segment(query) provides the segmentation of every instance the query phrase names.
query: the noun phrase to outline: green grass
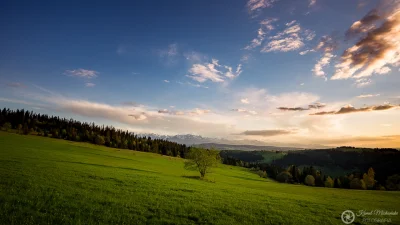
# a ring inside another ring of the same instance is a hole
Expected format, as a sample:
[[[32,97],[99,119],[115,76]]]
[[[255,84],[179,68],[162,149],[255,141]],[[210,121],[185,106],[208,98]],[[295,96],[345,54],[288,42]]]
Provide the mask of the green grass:
[[[24,136],[0,132],[0,224],[167,224],[334,224],[342,224],[340,216],[344,210],[400,210],[400,192],[345,190],[341,189],[315,188],[297,185],[281,184],[261,178],[243,168],[222,165],[208,175],[208,181],[197,179],[197,172],[183,170],[183,160],[154,154],[109,148],[83,143],[78,143],[34,136]],[[391,216],[392,224],[400,224],[400,216]],[[357,218],[356,222],[360,223],[361,218]]]

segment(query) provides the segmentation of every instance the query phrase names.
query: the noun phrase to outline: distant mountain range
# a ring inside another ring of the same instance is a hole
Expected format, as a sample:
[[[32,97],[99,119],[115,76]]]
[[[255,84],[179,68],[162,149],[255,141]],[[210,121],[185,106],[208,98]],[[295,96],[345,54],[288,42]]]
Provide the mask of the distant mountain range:
[[[145,134],[139,134],[139,136],[143,136],[150,137],[153,139],[161,139],[183,144],[190,146],[195,145],[200,147],[209,148],[213,147],[219,150],[241,150],[245,151],[264,150],[278,150],[282,151],[293,150],[312,149],[317,148],[326,148],[325,146],[317,145],[300,145],[276,143],[270,144],[261,141],[255,140],[232,140],[221,138],[215,138],[203,137],[199,135],[188,134],[180,135],[162,135],[151,133],[147,133]]]

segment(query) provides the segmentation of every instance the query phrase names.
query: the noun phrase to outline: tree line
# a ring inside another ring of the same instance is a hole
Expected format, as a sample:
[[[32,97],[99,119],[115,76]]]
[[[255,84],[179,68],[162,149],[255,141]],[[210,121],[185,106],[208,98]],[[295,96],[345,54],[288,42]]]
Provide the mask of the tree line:
[[[61,118],[57,116],[51,116],[36,113],[22,109],[12,110],[4,108],[0,114],[0,127],[4,130],[15,129],[17,133],[26,135],[33,134],[40,136],[62,139],[79,142],[86,142],[109,147],[134,150],[139,151],[156,153],[169,156],[185,158],[191,148],[183,144],[180,144],[162,139],[152,139],[149,137],[142,137],[132,132],[120,130],[110,126],[99,126],[93,123],[80,122],[72,119]]]
[[[239,166],[248,168],[263,178],[270,178],[282,183],[299,184],[310,186],[333,188],[335,188],[369,190],[385,190],[396,191],[400,190],[400,174],[395,174],[387,177],[386,182],[379,182],[375,179],[377,174],[371,166],[365,173],[358,172],[354,172],[347,175],[336,177],[332,177],[323,173],[322,170],[318,170],[312,166],[297,167],[296,165],[290,165],[287,169],[277,165],[253,162],[246,162],[225,155],[226,158],[222,159],[223,163],[234,166]]]

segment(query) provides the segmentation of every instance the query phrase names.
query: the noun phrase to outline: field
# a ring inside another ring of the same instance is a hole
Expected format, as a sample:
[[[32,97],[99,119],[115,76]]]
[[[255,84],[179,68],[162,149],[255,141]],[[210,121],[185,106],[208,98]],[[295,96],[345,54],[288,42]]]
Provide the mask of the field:
[[[109,148],[83,143],[79,143],[34,136],[23,136],[15,134],[0,132],[0,224],[178,224],[343,224],[339,216],[345,210],[373,210],[378,209],[390,211],[400,210],[400,192],[371,191],[319,188],[277,183],[271,180],[263,179],[243,168],[221,165],[208,175],[208,181],[199,180],[196,172],[183,170],[183,160],[154,154]],[[388,217],[392,220],[391,224],[400,224],[400,215]],[[358,217],[354,224],[360,224],[362,218]]]

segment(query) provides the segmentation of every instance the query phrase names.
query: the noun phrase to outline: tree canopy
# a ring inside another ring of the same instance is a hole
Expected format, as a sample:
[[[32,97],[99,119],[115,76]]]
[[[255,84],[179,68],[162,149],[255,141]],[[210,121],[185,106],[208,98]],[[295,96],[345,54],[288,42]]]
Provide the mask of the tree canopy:
[[[212,149],[210,150],[194,147],[192,147],[189,151],[186,157],[187,161],[185,163],[185,168],[189,170],[197,170],[200,174],[201,178],[204,178],[206,174],[210,172],[211,167],[216,167],[221,161],[218,151]]]

